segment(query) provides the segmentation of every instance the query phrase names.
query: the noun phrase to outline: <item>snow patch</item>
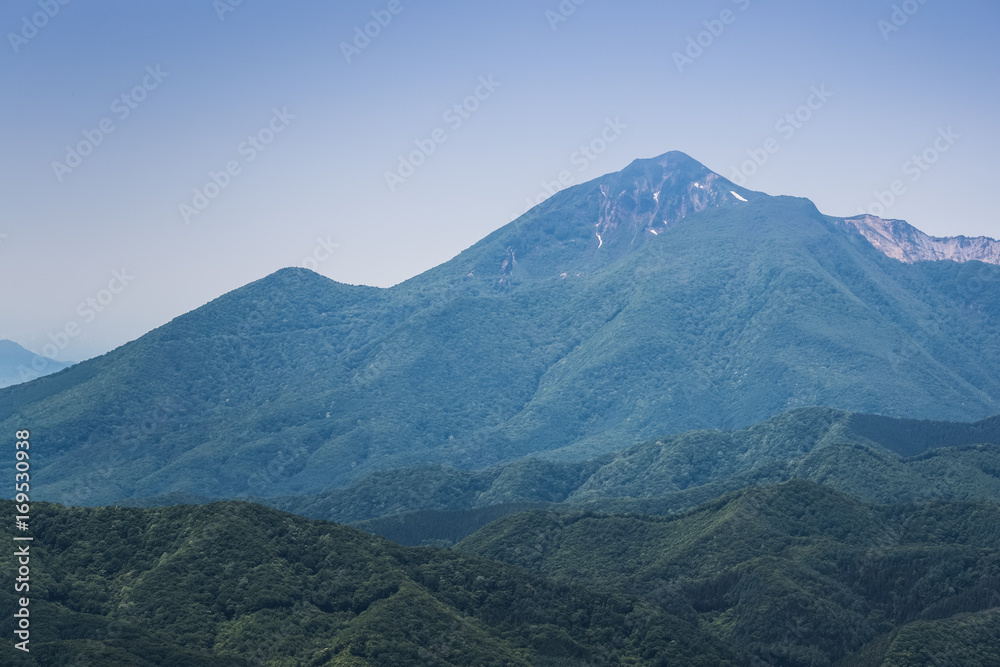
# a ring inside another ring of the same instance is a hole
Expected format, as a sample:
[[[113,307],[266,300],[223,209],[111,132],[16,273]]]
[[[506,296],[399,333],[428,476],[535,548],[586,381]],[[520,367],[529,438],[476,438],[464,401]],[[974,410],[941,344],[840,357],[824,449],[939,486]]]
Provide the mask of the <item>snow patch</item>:
[[[597,237],[599,241],[599,244],[598,249],[600,249],[601,248],[603,244],[603,240],[600,234],[596,234]]]
[[[731,194],[735,197],[741,201],[745,202],[749,201],[748,200],[744,198],[734,191],[731,191]]]
[[[653,195],[656,203],[658,204],[659,202],[660,191],[658,191]]]
[[[658,232],[656,230],[652,229],[648,230],[655,235],[658,235]]]

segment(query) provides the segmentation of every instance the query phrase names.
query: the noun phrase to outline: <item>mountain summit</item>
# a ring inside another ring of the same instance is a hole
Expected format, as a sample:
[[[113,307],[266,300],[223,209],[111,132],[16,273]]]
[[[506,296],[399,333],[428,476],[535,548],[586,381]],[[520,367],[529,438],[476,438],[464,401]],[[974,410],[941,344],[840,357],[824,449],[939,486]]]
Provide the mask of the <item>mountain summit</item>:
[[[432,276],[483,279],[505,289],[524,281],[555,276],[565,278],[600,269],[622,259],[664,233],[684,219],[711,209],[737,209],[750,203],[772,198],[764,193],[748,190],[717,174],[681,151],[672,151],[655,158],[635,160],[624,169],[559,192],[444,265],[415,279],[424,282]],[[987,238],[931,237],[903,221],[862,216],[838,220],[888,257],[909,263],[944,259],[962,262],[973,260],[1000,265],[1000,242]]]
[[[682,152],[673,151],[656,158],[635,161],[622,170],[559,192],[443,266],[444,271],[463,270],[466,277],[485,277],[503,287],[528,279],[556,276],[565,277],[580,272],[592,271],[611,264],[645,245],[686,217],[714,208],[737,207],[763,195],[735,185]]]
[[[0,391],[0,427],[11,431],[30,423],[47,444],[32,456],[39,498],[78,505],[177,492],[217,498],[245,494],[263,497],[314,492],[356,481],[375,471],[428,463],[475,469],[529,455],[582,460],[672,432],[703,428],[739,428],[793,408],[820,405],[851,411],[928,419],[971,421],[1000,412],[1000,267],[980,262],[899,262],[884,254],[842,219],[823,215],[806,199],[770,196],[737,187],[681,153],[669,153],[559,193],[444,264],[390,289],[342,285],[302,269],[288,269],[236,290],[98,359],[82,363],[60,374]]]

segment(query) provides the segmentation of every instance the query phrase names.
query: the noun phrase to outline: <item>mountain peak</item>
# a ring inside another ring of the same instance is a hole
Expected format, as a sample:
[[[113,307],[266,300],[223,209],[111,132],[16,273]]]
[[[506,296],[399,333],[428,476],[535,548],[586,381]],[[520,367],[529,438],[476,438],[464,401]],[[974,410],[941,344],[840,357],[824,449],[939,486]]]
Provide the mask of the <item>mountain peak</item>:
[[[708,170],[705,166],[687,154],[681,151],[671,150],[661,155],[650,158],[637,158],[624,169],[621,171],[626,171],[635,167],[641,167],[645,165],[656,165],[673,168],[692,167]]]
[[[662,233],[681,219],[709,208],[740,205],[761,194],[741,188],[682,152],[672,151],[655,158],[637,160],[621,171],[597,180],[601,198],[601,215],[595,225],[610,248],[622,244],[635,247]]]
[[[743,206],[766,195],[736,185],[681,151],[671,151],[656,157],[635,160],[623,169],[558,192],[454,259],[464,277],[496,280],[502,289],[525,278],[579,275],[609,265],[654,240],[684,218],[711,208]]]

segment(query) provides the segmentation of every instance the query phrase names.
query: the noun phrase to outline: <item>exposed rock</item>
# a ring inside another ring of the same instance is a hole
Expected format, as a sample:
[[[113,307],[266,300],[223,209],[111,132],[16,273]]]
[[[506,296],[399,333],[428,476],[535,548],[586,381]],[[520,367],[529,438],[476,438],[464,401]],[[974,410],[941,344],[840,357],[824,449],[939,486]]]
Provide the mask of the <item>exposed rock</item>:
[[[843,219],[846,225],[855,229],[877,249],[887,256],[905,263],[914,263],[920,261],[950,260],[959,262],[976,261],[1000,265],[1000,241],[986,237],[931,237],[902,220],[888,220],[869,215]]]

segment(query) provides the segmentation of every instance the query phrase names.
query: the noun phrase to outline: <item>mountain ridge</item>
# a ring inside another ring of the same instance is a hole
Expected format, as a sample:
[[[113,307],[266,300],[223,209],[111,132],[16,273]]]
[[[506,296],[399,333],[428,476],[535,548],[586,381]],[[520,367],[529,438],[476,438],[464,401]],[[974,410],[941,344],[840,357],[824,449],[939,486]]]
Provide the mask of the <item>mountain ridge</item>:
[[[401,530],[417,536],[419,525],[431,519],[448,522],[448,513],[467,527],[475,515],[489,516],[529,504],[567,511],[579,509],[656,514],[671,513],[739,488],[779,484],[795,478],[820,482],[869,502],[921,502],[933,500],[1000,500],[1000,475],[995,467],[1000,458],[1000,416],[973,423],[909,421],[821,408],[800,408],[737,431],[703,430],[664,436],[593,460],[571,464],[530,457],[482,470],[467,471],[444,466],[405,468],[376,473],[349,486],[313,494],[250,500],[312,518],[362,524],[397,541]]]
[[[885,219],[870,215],[863,215],[843,219],[844,224],[856,230],[876,248],[891,258],[908,263],[947,260],[959,262],[978,261],[991,264],[1000,264],[1000,241],[985,236],[975,237],[958,236],[946,237],[934,237],[926,234],[903,220]]]
[[[978,263],[926,262],[906,264],[890,259],[804,198],[770,196],[736,188],[681,153],[668,155],[563,191],[441,266],[389,289],[343,285],[302,269],[286,269],[237,289],[100,358],[78,365],[62,374],[0,391],[0,425],[32,424],[51,444],[38,455],[43,493],[64,502],[97,503],[176,492],[219,497],[312,493],[357,480],[379,470],[444,463],[473,470],[537,453],[577,462],[675,431],[745,426],[793,408],[817,405],[906,417],[973,420],[1000,412],[1000,267]],[[648,229],[663,210],[677,215],[655,235]],[[602,208],[615,192],[616,205]]]
[[[657,601],[663,608],[699,621],[769,664],[790,665],[929,664],[920,644],[952,645],[951,654],[962,654],[966,664],[987,666],[996,658],[996,624],[971,642],[941,640],[935,633],[908,632],[908,647],[892,645],[896,631],[918,621],[954,626],[963,614],[994,614],[1000,598],[996,591],[1000,516],[997,503],[928,503],[920,505],[872,505],[812,482],[793,480],[777,486],[745,489],[724,495],[687,512],[667,517],[581,512],[530,511],[499,519],[459,543],[457,549],[522,567],[557,580],[583,580]],[[882,659],[868,663],[854,661],[860,651],[872,651]],[[882,662],[889,655],[901,662]]]
[[[707,667],[740,654],[700,629],[635,597],[590,590],[578,584],[554,583],[511,566],[445,550],[406,548],[346,526],[309,520],[258,505],[232,502],[150,509],[65,507],[43,503],[32,504],[35,540],[31,546],[31,652],[16,659],[28,667],[66,664],[78,657],[93,665],[183,665],[187,667],[245,667],[289,662],[316,665],[405,665],[410,664],[504,666],[603,664],[635,664],[638,656]],[[2,620],[4,649],[13,655],[14,617]],[[4,568],[17,566],[13,550],[0,556]],[[15,607],[15,593],[5,590],[0,593],[2,604]],[[1,531],[9,538],[14,528]]]

